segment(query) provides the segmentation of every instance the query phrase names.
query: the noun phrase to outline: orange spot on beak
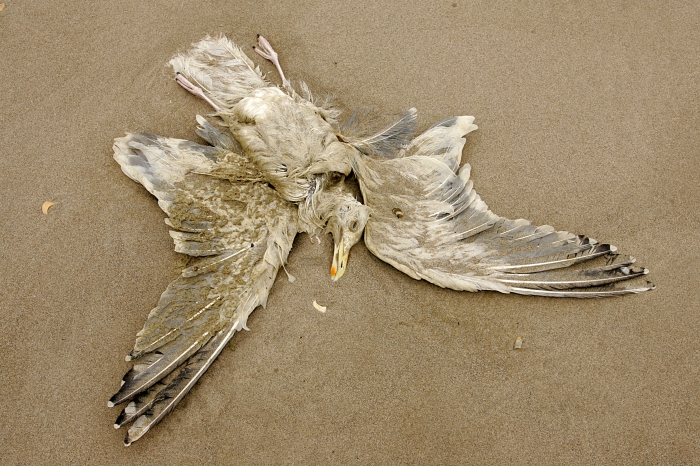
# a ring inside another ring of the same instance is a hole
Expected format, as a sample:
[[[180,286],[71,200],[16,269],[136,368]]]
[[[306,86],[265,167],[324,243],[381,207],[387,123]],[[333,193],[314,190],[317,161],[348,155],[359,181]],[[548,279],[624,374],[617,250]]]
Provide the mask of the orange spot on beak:
[[[335,267],[331,267],[331,268],[330,272],[332,277],[335,277],[336,273],[336,269]]]

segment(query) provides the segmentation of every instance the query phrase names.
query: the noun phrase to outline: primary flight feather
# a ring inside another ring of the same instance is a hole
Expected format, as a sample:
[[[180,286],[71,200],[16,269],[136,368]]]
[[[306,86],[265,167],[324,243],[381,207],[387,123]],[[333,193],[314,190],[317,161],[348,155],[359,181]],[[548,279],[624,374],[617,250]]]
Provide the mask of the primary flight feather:
[[[124,444],[131,444],[167,415],[198,380],[237,331],[245,329],[248,316],[259,306],[264,306],[279,269],[284,266],[297,233],[332,233],[334,245],[331,279],[338,280],[347,270],[349,250],[363,237],[370,252],[410,276],[452,289],[471,291],[485,290],[552,297],[607,297],[650,290],[654,287],[643,279],[649,270],[633,266],[634,258],[618,254],[616,247],[546,226],[534,226],[525,220],[509,220],[492,213],[473,188],[468,164],[459,167],[466,134],[476,129],[473,117],[461,116],[442,121],[412,140],[417,112],[413,108],[385,126],[368,123],[367,112],[356,112],[344,126],[338,124],[339,111],[325,101],[317,101],[304,83],[296,90],[283,74],[276,52],[261,35],[255,51],[275,64],[284,86],[273,86],[240,48],[224,37],[207,37],[171,60],[178,84],[211,104],[222,130],[197,115],[197,132],[209,145],[144,133],[132,133],[114,141],[114,157],[126,174],[153,194],[167,217],[176,251],[192,257],[180,276],[168,286],[138,335],[133,349],[125,359],[135,362],[108,406],[127,403],[115,423],[116,429],[131,423]],[[359,202],[347,176],[357,177],[363,201]]]

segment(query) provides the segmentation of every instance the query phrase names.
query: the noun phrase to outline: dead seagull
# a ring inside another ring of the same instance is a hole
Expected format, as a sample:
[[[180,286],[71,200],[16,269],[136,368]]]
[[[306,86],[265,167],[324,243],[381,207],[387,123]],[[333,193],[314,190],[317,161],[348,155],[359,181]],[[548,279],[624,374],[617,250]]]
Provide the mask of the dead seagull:
[[[468,163],[459,167],[466,134],[476,129],[471,116],[449,118],[411,140],[417,114],[413,108],[382,129],[364,131],[356,113],[342,128],[337,123],[339,112],[326,102],[316,101],[303,83],[294,88],[282,72],[276,52],[261,35],[255,51],[274,63],[283,81],[282,88],[270,84],[242,50],[226,38],[206,38],[171,60],[179,85],[210,103],[224,128],[220,130],[199,115],[197,132],[209,145],[137,132],[115,140],[114,156],[124,172],[152,193],[165,213],[177,251],[192,257],[180,276],[169,285],[150,314],[127,359],[135,364],[123,379],[121,388],[108,402],[109,407],[128,402],[115,423],[115,429],[133,422],[124,441],[129,446],[169,413],[198,380],[237,331],[245,329],[248,316],[265,303],[279,269],[284,267],[295,237],[300,231],[316,235],[324,231],[333,234],[334,249],[331,278],[337,280],[346,272],[349,251],[362,237],[371,253],[417,280],[424,279],[442,287],[468,291],[484,290],[553,297],[607,297],[647,291],[654,287],[642,278],[649,270],[633,266],[635,259],[618,253],[616,247],[546,226],[534,226],[525,220],[509,220],[492,213],[474,190]],[[358,179],[363,201],[357,201],[346,178],[352,174]]]

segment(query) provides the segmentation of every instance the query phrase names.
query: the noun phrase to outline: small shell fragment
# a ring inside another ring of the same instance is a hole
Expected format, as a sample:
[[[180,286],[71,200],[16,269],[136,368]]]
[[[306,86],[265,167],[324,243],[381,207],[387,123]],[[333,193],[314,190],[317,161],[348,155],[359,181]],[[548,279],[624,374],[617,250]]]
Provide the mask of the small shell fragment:
[[[44,215],[48,214],[48,209],[54,205],[54,203],[50,201],[47,201],[42,204],[42,211]]]
[[[319,311],[323,313],[325,313],[327,309],[325,306],[320,306],[322,305],[318,304],[316,300],[313,301],[313,306]]]
[[[4,9],[5,5],[4,3],[0,3],[0,11],[2,11]]]
[[[514,349],[521,349],[522,347],[523,340],[522,337],[517,337],[514,344]]]

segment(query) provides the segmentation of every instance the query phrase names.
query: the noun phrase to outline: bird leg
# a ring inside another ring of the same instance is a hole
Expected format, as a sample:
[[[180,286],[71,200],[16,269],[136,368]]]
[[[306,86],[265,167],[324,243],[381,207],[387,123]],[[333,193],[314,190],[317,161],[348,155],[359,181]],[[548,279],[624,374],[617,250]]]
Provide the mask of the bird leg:
[[[274,64],[277,70],[281,77],[283,85],[286,89],[290,88],[290,82],[286,78],[284,74],[280,65],[277,52],[273,49],[270,43],[262,36],[259,33],[257,36],[259,47],[253,46],[254,50],[260,55]]]
[[[216,112],[221,112],[222,110],[219,106],[214,103],[210,98],[205,95],[201,88],[197,87],[186,78],[179,72],[177,72],[175,80],[178,84],[186,90],[194,95],[203,99],[213,107]]]

